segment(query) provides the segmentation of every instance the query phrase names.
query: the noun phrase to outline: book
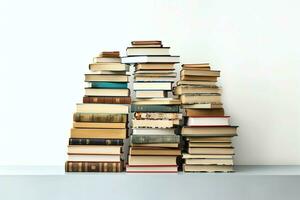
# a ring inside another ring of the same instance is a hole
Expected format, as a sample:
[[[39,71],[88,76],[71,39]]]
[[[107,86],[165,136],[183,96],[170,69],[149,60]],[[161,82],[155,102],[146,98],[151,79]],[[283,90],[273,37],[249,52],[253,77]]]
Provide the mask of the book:
[[[182,104],[203,104],[208,103],[217,104],[221,104],[221,95],[219,94],[184,94],[180,96],[180,97]]]
[[[182,80],[179,80],[177,83],[177,85],[193,86],[201,86],[214,87],[216,86],[216,82],[214,81],[194,81],[184,80],[186,81]]]
[[[177,166],[176,157],[177,156],[135,156],[129,155],[128,162],[130,167],[131,166]]]
[[[171,91],[172,89],[172,82],[153,82],[149,83],[145,82],[134,82],[133,85],[133,89],[136,90],[152,90],[150,91],[157,90],[167,90]]]
[[[176,148],[171,148],[151,147],[152,148],[146,147],[130,147],[129,154],[134,156],[135,155],[152,155],[169,156],[180,156],[181,154],[181,150]]]
[[[182,130],[182,136],[213,136],[211,137],[220,136],[236,136],[237,134],[237,126],[219,126],[215,127],[183,127]]]
[[[129,96],[130,90],[128,89],[117,89],[95,88],[85,88],[85,95],[88,96],[104,96],[108,97],[121,96],[125,96],[123,97]]]
[[[71,138],[92,138],[111,139],[125,139],[127,134],[127,129],[95,129],[79,128],[81,129],[76,128],[72,128],[71,131]]]
[[[73,122],[73,128],[117,128],[115,129],[123,128],[127,128],[127,123],[109,123],[105,122],[107,123],[90,122]]]
[[[125,64],[119,63],[91,63],[93,64],[89,64],[89,69],[92,71],[129,71],[129,66]]]
[[[123,89],[128,88],[128,83],[124,82],[118,83],[120,82],[91,82],[91,87],[94,88],[103,88],[118,89]]]
[[[179,143],[146,143],[142,144],[129,144],[133,147],[157,147],[164,148],[162,147],[171,148],[177,148],[179,147]]]
[[[160,71],[167,70],[175,70],[174,65],[175,64],[169,63],[140,63],[135,66],[136,71],[137,70],[162,70]]]
[[[132,134],[135,135],[160,135],[158,136],[163,135],[174,135],[175,133],[175,129],[173,128],[164,129],[162,128],[150,128],[152,129],[144,128],[133,128],[133,130]]]
[[[219,77],[220,75],[220,71],[215,71],[209,70],[211,71],[199,70],[187,70],[184,69],[180,72],[180,76],[199,76],[203,77],[201,76],[208,77]]]
[[[125,75],[119,75],[103,74],[93,74],[89,73],[91,74],[85,74],[85,81],[88,82],[101,82],[99,81],[106,82],[129,82],[129,76]]]
[[[196,110],[200,109],[204,110],[204,109],[208,110],[213,109],[221,109],[223,108],[223,104],[221,103],[195,103],[193,104],[188,104],[182,105],[182,109],[183,108],[186,110],[191,109],[195,110],[198,109]]]
[[[215,86],[211,87],[203,86],[184,86],[182,85],[175,88],[174,92],[176,95],[189,94],[202,94],[217,93],[221,93],[221,89]]]
[[[173,125],[179,125],[179,120],[166,120],[161,119],[157,120],[148,120],[142,119],[144,120],[133,119],[132,122],[132,127],[135,128],[171,128],[175,126]]]
[[[190,147],[219,147],[230,148],[232,147],[232,143],[230,142],[189,142],[188,145]]]
[[[131,57],[123,57],[121,58],[121,62],[126,64],[141,63],[178,63],[179,61],[179,56],[133,56]]]
[[[180,136],[178,135],[159,135],[161,136],[153,135],[131,135],[130,138],[130,143],[133,144],[150,144],[167,143],[179,143],[180,141]]]
[[[106,139],[88,138],[69,138],[69,145],[123,145],[123,140],[121,139]]]
[[[208,63],[197,63],[193,64],[182,64],[182,67],[186,67],[197,68],[209,67],[211,65]]]
[[[187,172],[230,172],[234,171],[233,168],[233,166],[227,165],[189,165],[185,164],[183,167],[184,171]]]
[[[136,97],[137,98],[166,98],[167,96],[167,91],[162,90],[158,91],[144,91],[140,90],[142,91],[135,91]]]
[[[93,103],[110,104],[130,104],[131,102],[131,98],[130,96],[126,97],[96,97],[86,96],[84,97],[83,98],[83,103]]]
[[[231,141],[231,137],[187,137],[186,139],[191,143],[195,143],[199,142],[204,143],[204,142],[213,143],[211,142],[216,143],[218,142],[223,143],[230,143]]]
[[[164,56],[170,55],[169,51],[170,47],[163,47],[159,48],[155,47],[151,48],[152,47],[128,47],[126,51],[127,55],[127,56],[131,56],[152,55],[166,55]]]
[[[179,112],[179,106],[175,105],[138,105],[134,104],[132,105],[131,106],[131,111],[134,112],[159,112],[163,113],[174,112]]]
[[[180,80],[187,81],[207,81],[216,82],[218,77],[214,76],[196,76],[186,75],[182,75],[184,76],[180,76]]]
[[[120,55],[119,51],[102,51],[99,55],[99,57],[114,57],[118,58]]]
[[[168,98],[151,98],[147,99],[135,99],[133,102],[133,104],[138,105],[180,105],[181,103],[182,102],[178,99]]]
[[[68,161],[81,162],[119,162],[121,161],[120,156],[121,155],[68,155]]]
[[[105,113],[112,114],[116,113],[121,114],[128,114],[129,110],[129,106],[128,105],[114,104],[101,104],[89,103],[86,103],[82,104],[77,104],[76,107],[76,112],[83,113]]]
[[[188,117],[186,122],[187,126],[228,126],[230,125],[229,120],[229,116],[204,116],[206,117],[200,116],[196,116],[198,117]]]
[[[188,149],[188,153],[191,154],[198,154],[211,155],[209,154],[216,155],[220,154],[223,155],[233,155],[234,153],[234,152],[233,148],[216,148],[212,147],[208,148],[200,147],[202,148],[193,147],[189,147]]]
[[[119,63],[121,62],[121,58],[117,57],[101,57],[97,56],[99,57],[94,57],[93,59],[93,63]]]
[[[73,120],[76,122],[89,122],[108,123],[126,123],[127,121],[127,115],[125,114],[112,114],[94,113],[83,113],[77,112],[73,114]]]
[[[185,164],[190,165],[233,165],[233,160],[231,159],[185,159]]]
[[[187,116],[191,117],[204,116],[224,116],[224,109],[222,108],[218,109],[185,109],[186,115]]]
[[[146,166],[148,167],[142,166],[131,166],[127,165],[126,168],[126,172],[129,173],[177,173],[178,171],[178,167],[176,166]]]
[[[138,40],[136,41],[132,41],[131,44],[134,45],[162,45],[162,42],[159,40]]]
[[[154,119],[152,120],[158,119],[162,119],[175,120],[182,119],[182,114],[180,113],[157,113],[145,112],[147,113],[143,112],[138,112],[134,113],[135,120],[136,119],[138,120],[143,119]]]
[[[101,155],[118,155],[122,153],[122,146],[103,145],[69,145],[68,148],[68,155],[74,155],[72,154],[83,155],[96,155],[100,154]]]
[[[67,161],[65,164],[65,171],[68,172],[119,172],[123,171],[123,162],[75,162]]]
[[[134,77],[134,81],[137,82],[174,82],[176,78],[174,77],[156,77],[152,76],[154,77],[146,76],[141,77],[137,76],[139,77]]]
[[[182,154],[184,159],[233,159],[233,155],[206,155],[194,154],[190,154],[184,153]]]

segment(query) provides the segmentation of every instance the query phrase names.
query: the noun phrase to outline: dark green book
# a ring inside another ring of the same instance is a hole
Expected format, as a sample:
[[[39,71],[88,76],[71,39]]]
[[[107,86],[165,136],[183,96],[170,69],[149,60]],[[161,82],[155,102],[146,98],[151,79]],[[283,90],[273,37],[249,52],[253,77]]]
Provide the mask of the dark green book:
[[[132,104],[131,107],[131,111],[134,112],[179,112],[179,106],[175,105],[138,105]]]
[[[180,136],[178,135],[132,135],[130,138],[130,143],[133,144],[147,144],[164,143],[179,143],[180,141]]]

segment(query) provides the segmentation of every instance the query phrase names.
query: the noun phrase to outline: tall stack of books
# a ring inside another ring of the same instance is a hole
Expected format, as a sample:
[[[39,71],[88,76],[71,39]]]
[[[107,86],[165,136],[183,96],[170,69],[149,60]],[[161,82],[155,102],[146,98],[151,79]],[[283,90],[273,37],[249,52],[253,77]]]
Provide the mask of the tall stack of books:
[[[89,65],[90,72],[84,76],[88,86],[85,90],[85,95],[83,98],[83,103],[78,104],[73,117],[74,121],[68,148],[68,161],[66,162],[65,169],[68,172],[120,172],[124,170],[123,142],[127,137],[127,127],[129,108],[129,104],[131,103],[130,92],[128,88],[128,84],[129,78],[127,72],[130,69],[128,65],[120,63],[121,59],[118,51],[113,52],[102,52],[99,56],[94,58],[94,62]]]
[[[122,58],[122,63],[131,64],[135,66],[133,89],[135,92],[135,98],[132,104],[131,110],[133,114],[132,126],[133,132],[130,138],[130,143],[128,163],[125,170],[132,173],[147,172],[178,172],[177,157],[181,155],[181,151],[179,147],[180,137],[177,133],[179,122],[182,116],[179,112],[180,99],[170,98],[169,94],[172,89],[172,85],[176,78],[176,74],[174,66],[179,60],[179,56],[170,56],[169,47],[163,47],[161,41],[133,41],[132,46],[127,48],[127,57]]]
[[[231,140],[233,136],[237,135],[237,126],[230,126],[229,117],[224,115],[224,110],[221,101],[221,91],[217,84],[217,79],[220,75],[220,71],[212,71],[208,63],[202,63],[200,64],[186,64],[182,65],[181,77],[174,92],[179,95],[181,100],[183,109],[185,110],[184,125],[182,129],[182,135],[186,143],[185,150],[183,154],[184,164],[182,169],[186,172],[229,172],[233,171],[233,159],[234,151]]]

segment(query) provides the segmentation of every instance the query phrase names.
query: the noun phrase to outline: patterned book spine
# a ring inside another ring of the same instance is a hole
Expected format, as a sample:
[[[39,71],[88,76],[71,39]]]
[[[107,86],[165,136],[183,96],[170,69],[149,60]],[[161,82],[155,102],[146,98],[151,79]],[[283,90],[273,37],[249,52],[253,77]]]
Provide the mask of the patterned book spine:
[[[179,143],[180,139],[180,136],[178,135],[162,135],[158,136],[144,135],[132,135],[130,138],[131,145],[132,144],[146,144],[163,143]]]
[[[158,105],[131,105],[131,111],[134,112],[179,112],[179,106],[174,106]]]
[[[83,103],[99,103],[116,104],[131,104],[131,98],[129,97],[92,97],[86,96],[84,97],[83,98]]]
[[[138,119],[168,119],[173,120],[180,119],[182,118],[182,114],[176,113],[152,113],[148,112],[148,113],[137,112],[135,113],[134,114],[135,118]]]
[[[69,141],[69,145],[123,145],[123,140],[117,139],[101,139],[93,138],[95,139],[81,138],[70,138]]]
[[[124,167],[123,164],[123,162],[75,162],[67,161],[65,164],[65,171],[68,172],[122,172]]]
[[[127,115],[125,114],[111,114],[93,113],[74,113],[73,118],[74,121],[77,122],[99,122],[106,123],[104,122],[111,123],[123,123],[127,122]]]

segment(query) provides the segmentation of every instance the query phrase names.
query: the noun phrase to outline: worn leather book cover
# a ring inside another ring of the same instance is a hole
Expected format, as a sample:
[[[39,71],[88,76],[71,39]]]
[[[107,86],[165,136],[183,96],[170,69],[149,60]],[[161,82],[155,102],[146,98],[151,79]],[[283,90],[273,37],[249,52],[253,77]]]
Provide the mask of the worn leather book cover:
[[[124,168],[124,166],[123,162],[75,162],[67,161],[65,164],[65,171],[68,172],[122,172]]]
[[[84,96],[83,99],[83,103],[99,103],[116,104],[130,104],[131,102],[131,97],[94,97]]]
[[[123,140],[121,139],[106,139],[90,138],[69,138],[69,145],[123,145]]]
[[[112,114],[94,113],[81,113],[77,112],[73,114],[73,120],[76,122],[87,122],[112,123],[126,123],[127,121],[127,115],[125,114]]]

